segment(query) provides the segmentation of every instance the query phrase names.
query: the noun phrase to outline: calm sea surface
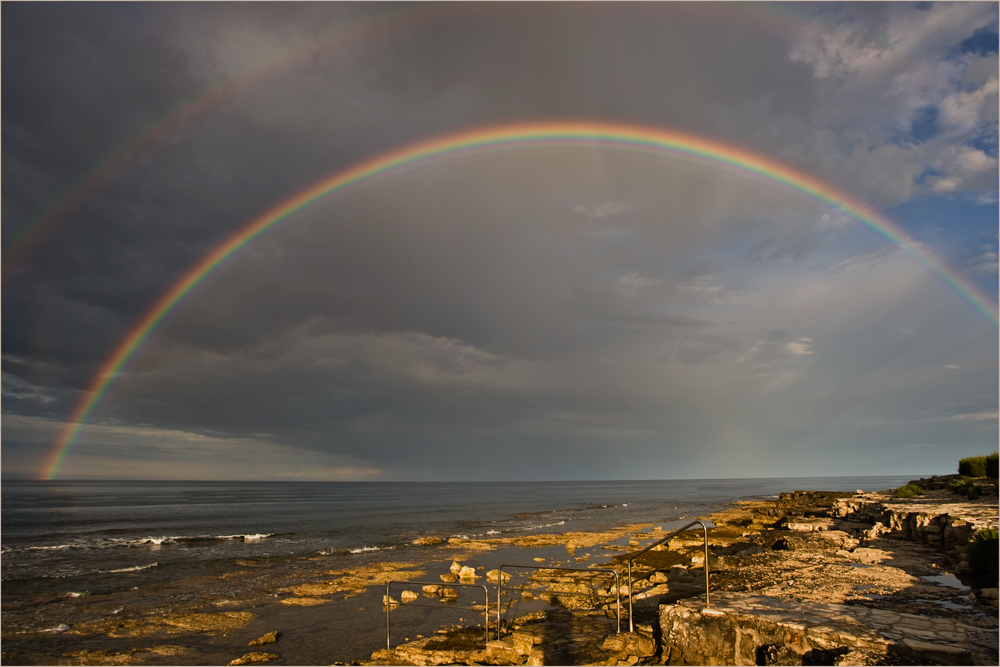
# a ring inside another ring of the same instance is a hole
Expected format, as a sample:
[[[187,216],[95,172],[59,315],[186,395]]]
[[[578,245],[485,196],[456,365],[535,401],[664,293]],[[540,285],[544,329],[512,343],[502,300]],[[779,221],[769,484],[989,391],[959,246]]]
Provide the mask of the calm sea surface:
[[[235,559],[285,559],[319,554],[334,556],[404,557],[416,537],[491,536],[593,530],[641,522],[668,522],[706,514],[736,500],[765,497],[792,490],[873,490],[893,488],[907,482],[909,477],[783,478],[782,479],[476,483],[153,482],[46,482],[8,481],[2,487],[2,576],[6,594],[49,588],[115,588],[152,575],[161,580],[232,565]]]

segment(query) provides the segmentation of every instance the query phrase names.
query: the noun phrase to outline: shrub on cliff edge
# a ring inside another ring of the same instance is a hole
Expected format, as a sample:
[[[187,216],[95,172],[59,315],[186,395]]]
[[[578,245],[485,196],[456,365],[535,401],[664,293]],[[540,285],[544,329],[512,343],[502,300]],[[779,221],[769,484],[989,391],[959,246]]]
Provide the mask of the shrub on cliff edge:
[[[971,570],[977,580],[984,582],[991,586],[995,586],[998,578],[998,559],[1000,555],[998,551],[998,543],[1000,543],[1000,535],[997,528],[986,528],[977,532],[967,551]]]
[[[998,478],[998,461],[1000,461],[1000,453],[995,452],[985,457],[986,478]]]
[[[977,456],[960,459],[958,469],[959,474],[964,476],[981,478],[987,476],[986,469],[987,456]]]
[[[899,498],[908,498],[919,495],[924,495],[924,489],[918,485],[911,483],[898,488],[894,491],[894,497]]]

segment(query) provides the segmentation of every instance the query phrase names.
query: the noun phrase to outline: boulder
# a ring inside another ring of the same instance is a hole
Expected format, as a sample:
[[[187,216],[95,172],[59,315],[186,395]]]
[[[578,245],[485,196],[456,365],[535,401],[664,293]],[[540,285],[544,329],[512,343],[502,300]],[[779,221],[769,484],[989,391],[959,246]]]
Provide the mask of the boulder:
[[[520,656],[515,649],[511,640],[509,638],[504,640],[495,640],[487,642],[486,651],[486,655],[493,661],[499,664],[520,664]]]
[[[440,588],[440,594],[442,598],[455,598],[459,597],[458,592],[453,588],[448,587]]]
[[[494,569],[489,571],[486,573],[487,581],[495,582],[498,581],[499,575],[500,574],[498,569]],[[505,571],[503,574],[503,581],[506,582],[511,579],[511,575]]]
[[[276,643],[281,633],[277,631],[272,631],[256,639],[252,640],[248,643],[248,646],[255,646]]]
[[[529,655],[534,646],[542,643],[542,638],[531,633],[515,631],[512,636],[512,643],[517,653],[525,656]]]
[[[649,577],[649,581],[654,584],[658,584],[667,583],[669,580],[667,574],[662,572],[655,572]]]
[[[457,561],[453,561],[449,569],[452,573],[457,575],[462,570],[463,566]]]
[[[275,658],[280,657],[276,654],[257,652],[252,652],[229,662],[228,665],[232,666],[239,665],[245,665],[260,662],[266,662]]]
[[[439,593],[441,586],[436,584],[431,584],[429,585],[425,585],[421,588],[423,592],[428,595],[435,595]]]
[[[669,593],[669,588],[667,584],[660,584],[650,589],[640,593],[634,596],[633,600],[641,600],[659,596]]]
[[[458,574],[443,574],[439,576],[443,582],[450,583],[455,583],[458,579]]]
[[[458,574],[460,579],[476,579],[476,571],[474,568],[466,566],[462,566]]]
[[[405,590],[400,593],[400,598],[403,603],[409,603],[417,599],[418,599],[419,595],[415,592],[409,590]]]
[[[640,633],[630,632],[609,635],[604,641],[602,645],[602,650],[609,651],[622,652],[632,656],[647,657],[655,655],[657,648],[657,644],[653,638]]]

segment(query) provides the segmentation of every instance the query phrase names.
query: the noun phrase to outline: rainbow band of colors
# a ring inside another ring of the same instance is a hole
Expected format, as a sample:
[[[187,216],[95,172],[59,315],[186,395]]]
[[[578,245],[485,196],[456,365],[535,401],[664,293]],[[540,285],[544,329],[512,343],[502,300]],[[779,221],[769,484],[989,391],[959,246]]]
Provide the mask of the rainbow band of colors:
[[[794,190],[845,213],[907,253],[977,310],[996,328],[998,324],[997,306],[937,259],[924,251],[893,223],[826,184],[802,172],[737,147],[693,135],[640,126],[587,122],[553,122],[495,126],[462,132],[417,143],[345,169],[321,181],[262,214],[240,229],[195,265],[155,303],[106,360],[62,430],[42,470],[41,479],[55,479],[74,442],[123,368],[160,324],[192,290],[237,253],[272,228],[323,199],[397,170],[479,152],[562,145],[588,146],[645,151],[699,161]]]

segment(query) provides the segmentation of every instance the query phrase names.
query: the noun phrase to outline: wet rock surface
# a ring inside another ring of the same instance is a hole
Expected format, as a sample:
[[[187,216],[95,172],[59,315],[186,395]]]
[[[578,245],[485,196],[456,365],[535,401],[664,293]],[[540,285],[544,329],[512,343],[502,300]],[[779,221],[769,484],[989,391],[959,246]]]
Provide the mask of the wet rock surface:
[[[998,524],[997,507],[993,500],[969,501],[941,488],[916,499],[896,499],[887,493],[793,492],[772,501],[743,502],[711,516],[714,526],[709,532],[710,605],[705,602],[703,533],[687,531],[633,560],[632,624],[638,631],[629,633],[625,552],[603,565],[617,570],[623,601],[623,633],[617,633],[608,597],[617,591],[614,583],[596,584],[581,576],[552,569],[537,569],[525,583],[505,582],[505,586],[531,599],[541,599],[560,609],[517,619],[498,640],[492,632],[490,641],[459,654],[436,655],[427,639],[375,653],[371,664],[591,664],[614,665],[685,664],[998,664],[996,588],[975,589],[965,551],[976,530]],[[629,540],[631,553],[665,533],[635,531]]]
[[[933,490],[918,499],[896,499],[885,493],[834,494],[786,493],[774,502],[744,503],[730,511],[713,516],[718,526],[741,527],[741,539],[713,544],[712,550],[725,560],[721,570],[712,573],[712,604],[708,608],[700,598],[660,606],[663,664],[997,664],[997,610],[991,590],[974,589],[965,549],[976,529],[997,525],[997,506],[991,499],[972,503],[944,490]]]
[[[97,593],[4,606],[4,662],[11,664],[225,664],[242,660],[275,664],[320,664],[365,658],[368,664],[895,664],[997,664],[997,585],[977,587],[969,572],[968,541],[980,528],[997,525],[997,502],[989,496],[972,502],[943,488],[904,501],[881,493],[794,492],[766,501],[742,502],[711,516],[708,557],[712,612],[705,614],[705,553],[701,528],[678,535],[634,560],[631,586],[626,576],[626,557],[668,535],[653,524],[629,525],[607,532],[535,535],[496,539],[429,541],[405,562],[366,562],[333,571],[319,559],[279,566],[240,560],[231,572],[143,590]],[[529,567],[504,570],[501,639],[496,639],[496,596],[500,564],[513,562]],[[395,649],[371,650],[385,644],[385,595],[388,582],[396,582],[388,592]],[[238,600],[223,590],[236,580],[254,582]],[[482,587],[462,587],[467,581],[488,586],[491,618],[486,622]],[[271,634],[277,639],[282,641],[246,652]],[[216,591],[195,597],[189,591]]]

